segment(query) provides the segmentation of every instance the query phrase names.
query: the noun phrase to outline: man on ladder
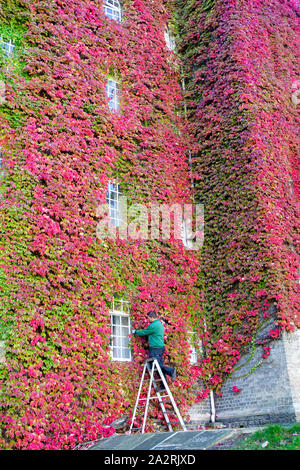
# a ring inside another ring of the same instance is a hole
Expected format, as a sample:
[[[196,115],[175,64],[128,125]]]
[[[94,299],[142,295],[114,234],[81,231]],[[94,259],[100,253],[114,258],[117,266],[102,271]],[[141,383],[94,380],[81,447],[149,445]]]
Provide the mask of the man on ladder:
[[[141,336],[148,336],[149,346],[149,359],[156,359],[164,375],[164,376],[169,375],[173,382],[176,378],[176,369],[164,365],[163,357],[164,351],[164,327],[162,323],[158,318],[158,314],[154,311],[150,311],[147,313],[150,323],[146,329],[142,330],[133,330],[132,333]],[[165,389],[162,383],[159,390]]]
[[[164,417],[169,430],[172,432],[173,430],[169,415],[176,415],[179,423],[184,431],[186,431],[186,426],[181,416],[173,396],[170,390],[165,375],[169,375],[174,382],[176,375],[176,370],[171,367],[165,366],[163,362],[164,344],[164,325],[158,320],[156,311],[151,311],[147,313],[150,321],[149,326],[144,330],[133,330],[133,334],[141,336],[148,336],[149,344],[149,358],[145,362],[139,388],[130,428],[129,435],[134,430],[140,430],[143,434],[145,430],[150,400],[157,399],[161,408]],[[139,406],[144,407],[144,413],[142,426],[135,427],[135,419]],[[145,375],[148,370],[150,377],[148,388],[147,397],[142,397],[142,390],[145,379],[147,380]],[[168,405],[171,410],[166,408],[166,404],[164,398],[170,401]],[[152,386],[154,387],[155,395],[151,395]],[[164,390],[164,395],[160,395],[162,390]],[[158,380],[161,384],[159,387],[157,383]],[[158,377],[154,376],[158,373]]]

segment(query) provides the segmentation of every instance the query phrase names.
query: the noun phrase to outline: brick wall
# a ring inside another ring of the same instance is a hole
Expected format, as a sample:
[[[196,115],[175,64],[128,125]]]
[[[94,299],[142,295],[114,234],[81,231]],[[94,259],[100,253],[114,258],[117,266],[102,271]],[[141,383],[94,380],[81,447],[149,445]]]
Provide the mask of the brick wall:
[[[290,383],[291,391],[296,418],[297,421],[300,421],[300,331],[298,328],[293,334],[289,334],[285,333],[283,339],[284,346],[286,357],[288,374]]]
[[[215,396],[216,420],[225,424],[234,426],[253,425],[272,423],[287,423],[299,421],[300,413],[300,329],[292,333],[285,333],[281,339],[270,343],[271,353],[268,359],[261,359],[262,348],[257,346],[252,358],[250,352],[241,358],[239,365],[244,365],[233,374],[225,383],[222,389],[222,397]],[[208,422],[207,417],[209,413],[209,398],[203,402],[194,405],[190,413],[192,421],[201,423]],[[233,385],[242,390],[239,394],[232,391]],[[271,325],[266,325],[264,330],[259,333],[262,335]]]

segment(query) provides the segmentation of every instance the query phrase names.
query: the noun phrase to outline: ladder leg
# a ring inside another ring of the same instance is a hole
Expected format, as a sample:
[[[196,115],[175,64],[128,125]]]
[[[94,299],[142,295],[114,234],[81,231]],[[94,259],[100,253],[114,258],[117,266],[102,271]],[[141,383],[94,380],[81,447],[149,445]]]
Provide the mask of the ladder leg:
[[[152,362],[152,367],[149,366],[149,359],[145,364],[143,370],[142,376],[136,401],[131,424],[129,434],[131,434],[133,428],[139,401],[146,400],[142,428],[142,433],[144,433],[146,425],[149,407],[150,399],[158,399],[162,412],[169,430],[169,431],[173,431],[165,405],[159,389],[156,382],[158,379],[154,379],[155,372],[158,372],[161,381],[164,385],[166,393],[167,393],[166,397],[170,399],[174,413],[176,414],[180,424],[183,430],[186,431],[186,427],[184,422],[177,407],[176,403],[170,390],[165,376],[164,375],[157,360],[155,358]],[[143,384],[145,377],[146,370],[148,370],[150,377],[148,389],[147,394],[147,398],[140,398],[141,393]],[[151,396],[152,385],[153,386],[157,396]]]
[[[156,392],[160,406],[162,410],[163,414],[164,417],[169,430],[171,433],[173,430],[173,429],[170,422],[169,417],[166,411],[165,405],[159,391]],[[155,360],[153,366],[154,367],[156,367],[158,373],[162,380],[162,378],[159,368],[159,364],[158,364],[157,360]],[[166,387],[165,383],[166,381],[165,380],[163,381],[165,388]],[[167,392],[167,389],[166,390]]]
[[[155,371],[154,369],[153,376],[153,383],[154,389],[156,392],[160,390],[158,390],[159,385],[156,383],[157,379],[157,378],[154,377]],[[154,361],[153,359],[152,366],[151,366],[149,361],[147,361],[146,366],[147,364],[147,369],[149,373],[150,377],[151,375],[151,370],[153,366],[154,368]]]
[[[170,422],[168,414],[167,414],[165,406],[162,398],[159,392],[157,392],[157,394],[158,400],[164,416],[169,431],[172,432],[173,430],[172,426]]]
[[[170,396],[171,401],[172,403],[173,409],[174,409],[177,416],[181,425],[182,429],[185,431],[187,430],[184,422],[180,414],[176,404],[174,400],[173,396]]]
[[[153,371],[153,385],[161,408],[163,413],[163,415],[167,424],[169,431],[173,431],[165,406],[158,387],[159,387],[156,382],[157,379],[154,378],[154,375],[157,369],[157,372],[159,372],[157,367],[156,365],[157,361],[153,359],[152,365]],[[151,372],[151,367],[148,361],[147,366],[147,368],[149,372],[149,375]],[[156,366],[156,370],[155,369]]]
[[[154,367],[153,365],[151,371],[150,375],[150,379],[149,386],[148,390],[146,403],[144,415],[142,430],[142,434],[143,434],[145,429],[147,418],[150,397],[152,384],[153,383]]]
[[[157,369],[164,385],[168,395],[171,401],[172,405],[173,408],[177,416],[181,426],[184,431],[186,431],[186,427],[182,418],[179,411],[172,394],[167,383],[167,381],[157,361],[155,359]]]
[[[134,410],[131,424],[129,432],[129,434],[131,434],[135,418],[137,409],[140,396],[144,379],[145,374],[146,370],[146,365],[145,363],[143,370],[142,377],[140,383],[140,384],[136,401]]]

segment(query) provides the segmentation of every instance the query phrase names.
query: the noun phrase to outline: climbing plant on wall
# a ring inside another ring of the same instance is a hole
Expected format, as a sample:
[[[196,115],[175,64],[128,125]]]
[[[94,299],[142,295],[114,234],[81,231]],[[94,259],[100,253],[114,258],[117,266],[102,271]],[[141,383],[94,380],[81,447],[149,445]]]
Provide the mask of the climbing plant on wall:
[[[50,2],[3,0],[0,12],[0,36],[14,44],[13,54],[0,53],[1,79],[5,84],[5,99],[0,108],[0,138],[5,174],[1,182],[1,245],[0,256],[1,338],[6,342],[6,361],[0,365],[2,441],[3,448],[38,449],[70,448],[76,443],[112,434],[111,422],[122,413],[130,414],[147,346],[141,339],[132,339],[133,362],[112,362],[110,354],[110,305],[115,295],[128,299],[133,327],[143,327],[148,309],[159,308],[166,330],[166,353],[179,372],[173,389],[180,409],[186,413],[194,398],[191,387],[200,376],[206,384],[198,399],[207,397],[211,388],[217,390],[233,371],[243,351],[254,348],[254,336],[264,319],[274,318],[274,327],[269,332],[270,340],[279,337],[283,329],[290,330],[299,325],[297,291],[297,207],[296,108],[291,99],[291,86],[296,77],[296,6],[294,2],[217,0],[177,2],[124,0],[122,22],[106,17],[102,1],[54,0]],[[108,239],[103,243],[97,236],[97,207],[106,201],[108,182],[116,179],[130,203],[189,203],[195,198],[205,207],[205,238],[202,252],[187,251],[179,240]],[[188,333],[194,326],[205,351],[197,366],[190,365]],[[119,111],[111,112],[106,91],[108,78],[119,84]],[[169,51],[164,38],[165,28],[176,11],[173,30],[177,35],[178,54]],[[183,77],[186,89],[184,99],[180,85]],[[192,176],[188,164],[187,155],[191,154]],[[265,341],[263,355],[270,353]],[[161,417],[157,409],[153,417]]]
[[[126,363],[112,362],[110,354],[110,306],[114,295],[123,296],[130,302],[132,325],[143,327],[148,307],[157,308],[166,321],[167,353],[178,369],[178,380],[175,384],[175,394],[184,412],[193,400],[190,385],[197,378],[197,370],[190,365],[187,331],[192,318],[198,318],[201,328],[201,308],[196,287],[199,262],[193,252],[187,252],[179,239],[162,240],[108,239],[103,243],[97,236],[97,207],[106,201],[108,182],[117,179],[129,202],[185,203],[191,200],[185,138],[182,132],[180,110],[182,98],[175,55],[165,46],[164,29],[169,17],[163,1],[153,4],[137,0],[124,2],[122,22],[115,21],[105,16],[102,1],[47,1],[2,2],[0,21],[6,39],[16,43],[13,56],[2,58],[2,77],[6,85],[6,100],[1,109],[1,144],[5,169],[1,192],[1,330],[5,324],[6,360],[1,366],[1,443],[4,448],[49,449],[71,448],[75,443],[110,435],[113,431],[109,423],[126,411],[130,414],[143,360],[147,353],[141,340],[132,340],[133,361]],[[120,112],[111,112],[105,87],[109,76],[120,84]]]
[[[243,352],[255,346],[253,341],[262,321],[273,318],[274,323],[263,343],[263,358],[270,354],[269,340],[279,338],[283,330],[290,331],[299,326],[299,299],[297,282],[299,261],[297,222],[299,203],[298,181],[299,163],[296,157],[297,129],[297,108],[291,99],[292,84],[297,78],[297,7],[295,2],[263,1],[194,1],[182,2],[178,0],[176,4],[179,36],[178,48],[182,61],[186,88],[187,128],[193,138],[192,163],[196,196],[205,206],[205,240],[201,255],[202,265],[200,280],[204,296],[204,313],[207,327],[204,340],[207,355],[204,359],[202,374],[209,387],[219,390],[224,380],[234,369]]]

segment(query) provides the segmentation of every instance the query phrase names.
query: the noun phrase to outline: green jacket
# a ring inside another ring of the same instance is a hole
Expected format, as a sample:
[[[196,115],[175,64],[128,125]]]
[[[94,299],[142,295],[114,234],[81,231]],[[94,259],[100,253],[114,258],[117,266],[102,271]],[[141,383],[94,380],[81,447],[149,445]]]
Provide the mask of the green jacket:
[[[162,323],[157,319],[148,325],[148,327],[144,330],[136,330],[135,333],[139,336],[148,336],[149,346],[151,348],[163,348],[164,346],[164,327]]]

